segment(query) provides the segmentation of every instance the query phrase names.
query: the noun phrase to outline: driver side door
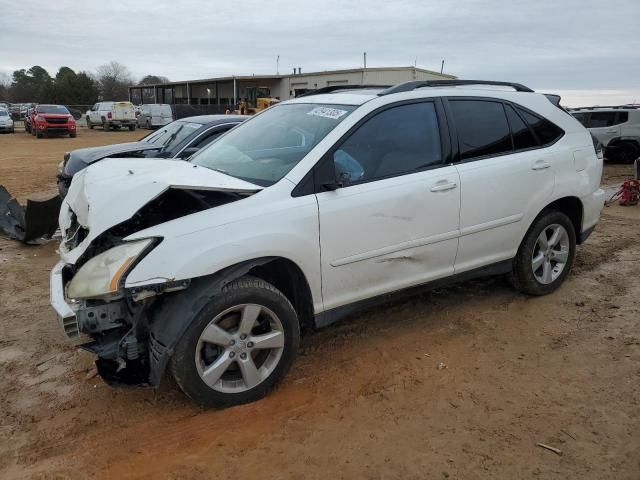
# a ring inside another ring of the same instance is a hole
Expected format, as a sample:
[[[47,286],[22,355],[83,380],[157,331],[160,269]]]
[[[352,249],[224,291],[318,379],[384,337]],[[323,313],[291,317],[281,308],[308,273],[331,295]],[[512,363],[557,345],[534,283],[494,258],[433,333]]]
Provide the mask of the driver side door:
[[[316,187],[319,212],[323,301],[326,310],[451,275],[458,246],[460,194],[458,172],[449,162],[449,142],[446,127],[437,112],[442,108],[431,100],[398,105],[375,112],[351,132],[321,161],[316,174]],[[333,183],[321,179],[336,178]]]

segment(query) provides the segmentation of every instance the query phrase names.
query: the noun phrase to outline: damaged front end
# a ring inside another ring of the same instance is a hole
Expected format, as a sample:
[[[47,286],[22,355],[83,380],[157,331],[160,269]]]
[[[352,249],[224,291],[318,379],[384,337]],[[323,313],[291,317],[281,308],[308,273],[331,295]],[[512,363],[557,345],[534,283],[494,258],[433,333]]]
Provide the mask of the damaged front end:
[[[74,344],[97,355],[96,365],[100,374],[108,384],[157,385],[161,376],[157,373],[152,375],[150,359],[150,333],[155,311],[161,307],[163,299],[169,295],[189,287],[191,280],[171,278],[152,279],[144,285],[126,286],[126,279],[130,272],[164,240],[160,236],[130,240],[130,235],[158,225],[244,198],[253,193],[244,189],[216,188],[210,183],[189,188],[160,183],[154,176],[136,184],[147,195],[134,211],[132,200],[118,202],[113,196],[115,188],[105,189],[104,183],[92,184],[92,167],[79,175],[78,184],[74,181],[60,213],[62,240],[60,247],[61,260],[51,272],[50,285],[51,303],[67,338]],[[111,191],[111,198],[95,198],[102,191]],[[128,169],[125,177],[130,183],[134,170]],[[114,184],[122,188],[122,182],[116,179]]]

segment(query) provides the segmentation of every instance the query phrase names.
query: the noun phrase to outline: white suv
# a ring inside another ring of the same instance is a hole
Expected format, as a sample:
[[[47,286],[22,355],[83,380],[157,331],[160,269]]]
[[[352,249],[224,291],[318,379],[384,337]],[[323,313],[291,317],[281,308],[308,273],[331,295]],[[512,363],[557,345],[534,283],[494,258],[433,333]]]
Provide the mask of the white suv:
[[[199,404],[223,406],[255,400],[268,392],[283,377],[294,360],[302,330],[325,326],[349,313],[411,287],[436,285],[483,275],[508,274],[515,288],[532,295],[544,295],[557,289],[571,270],[576,248],[595,229],[605,198],[599,186],[602,170],[589,133],[580,123],[545,97],[517,84],[464,81],[410,82],[386,89],[335,87],[273,106],[230,131],[186,162],[154,159],[104,160],[76,174],[61,209],[61,260],[51,273],[51,302],[69,339],[98,354],[97,369],[107,382],[158,385],[167,365],[183,391]]]
[[[622,163],[631,163],[640,156],[640,106],[629,105],[616,107],[596,107],[571,109],[570,113],[586,127],[602,145],[604,149],[604,157],[610,161]]]

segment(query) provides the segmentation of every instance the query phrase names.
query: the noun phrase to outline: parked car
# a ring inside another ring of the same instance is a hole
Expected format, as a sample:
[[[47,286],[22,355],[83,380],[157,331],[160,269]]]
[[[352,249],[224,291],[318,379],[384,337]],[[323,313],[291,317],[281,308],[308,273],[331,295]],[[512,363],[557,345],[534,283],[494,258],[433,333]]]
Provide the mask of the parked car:
[[[577,119],[597,138],[604,148],[604,156],[606,160],[621,163],[631,163],[640,156],[640,106],[616,106],[614,107],[595,107],[571,109],[570,113]]]
[[[32,111],[36,107],[32,106],[27,109],[25,116],[24,122],[25,130],[26,133],[32,133],[31,123],[32,115]]]
[[[64,158],[58,167],[57,182],[60,195],[65,197],[74,175],[88,166],[106,158],[148,158],[183,159],[188,157],[226,132],[247,118],[243,116],[231,115],[206,115],[185,118],[171,123],[162,128],[151,133],[137,141],[97,147],[84,148],[65,153]]]
[[[173,115],[170,104],[145,104],[140,106],[140,110],[137,116],[137,126],[140,128],[146,128],[151,129],[163,126],[173,121]]]
[[[98,355],[97,370],[108,382],[159,384],[167,366],[183,392],[204,406],[226,406],[259,399],[280,381],[296,357],[301,330],[325,326],[350,313],[398,293],[484,275],[507,274],[515,288],[528,295],[545,295],[559,288],[572,268],[577,245],[585,242],[597,224],[606,194],[599,187],[603,167],[586,128],[543,96],[517,83],[454,81],[409,82],[386,89],[332,87],[269,107],[184,162],[145,159],[105,160],[76,175],[60,212],[61,259],[51,273],[51,301],[67,337]]]
[[[14,123],[8,110],[0,107],[0,132],[6,132],[13,133],[15,132],[14,127]]]
[[[67,134],[71,137],[76,137],[77,133],[76,124],[75,120],[66,107],[59,105],[52,105],[42,104],[34,107],[29,111],[29,129],[31,134],[40,138],[54,134]]]
[[[133,104],[127,101],[119,102],[108,101],[96,103],[91,109],[86,112],[86,118],[87,127],[91,129],[95,126],[101,126],[106,131],[111,128],[118,129],[121,127],[126,127],[133,131],[136,127],[136,118]]]

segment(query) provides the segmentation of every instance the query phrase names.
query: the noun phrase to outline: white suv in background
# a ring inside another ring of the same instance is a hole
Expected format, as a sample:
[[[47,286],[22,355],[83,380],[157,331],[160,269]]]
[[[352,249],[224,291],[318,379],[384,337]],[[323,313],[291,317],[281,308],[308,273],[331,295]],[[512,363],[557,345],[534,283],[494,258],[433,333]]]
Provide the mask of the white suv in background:
[[[628,106],[604,107],[594,107],[570,109],[570,113],[586,127],[603,146],[605,159],[613,162],[626,163],[631,163],[640,156],[640,106],[626,105]]]
[[[387,89],[331,87],[274,106],[241,124],[185,162],[139,159],[102,161],[76,174],[60,211],[61,259],[51,273],[51,301],[68,338],[96,353],[98,371],[107,382],[158,385],[167,365],[182,390],[201,405],[225,406],[255,400],[266,394],[285,374],[296,356],[301,331],[326,325],[354,311],[398,293],[484,275],[507,274],[516,288],[529,295],[546,295],[559,287],[572,267],[577,244],[584,242],[597,224],[605,197],[599,185],[603,167],[588,132],[579,122],[545,97],[519,84],[471,81],[407,82]]]

